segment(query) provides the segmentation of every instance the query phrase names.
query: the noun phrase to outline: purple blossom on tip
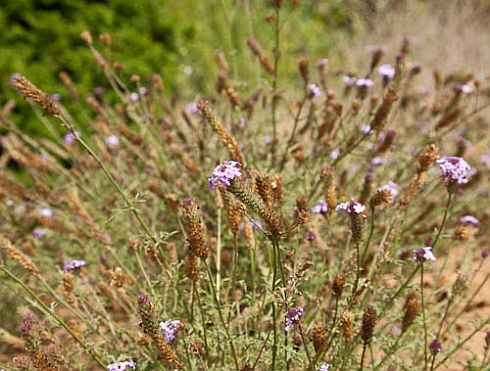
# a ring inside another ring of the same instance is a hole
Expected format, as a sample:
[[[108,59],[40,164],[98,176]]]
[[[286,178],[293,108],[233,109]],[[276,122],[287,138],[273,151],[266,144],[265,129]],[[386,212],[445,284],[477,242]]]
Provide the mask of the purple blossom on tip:
[[[68,271],[78,269],[87,264],[85,260],[74,260],[72,261],[68,261],[64,262],[63,266],[63,270],[66,271]]]
[[[215,167],[210,178],[208,180],[208,184],[211,189],[213,189],[221,186],[226,187],[230,186],[231,182],[234,178],[242,176],[239,163],[235,161],[226,161],[221,164]]]
[[[65,144],[69,145],[73,145],[78,137],[79,137],[80,133],[77,131],[73,132],[71,132],[67,133],[64,137],[64,140]]]
[[[321,68],[325,66],[329,63],[329,60],[325,58],[321,59],[316,62],[316,66],[317,68]]]
[[[330,365],[325,363],[323,364],[322,364],[318,370],[319,371],[329,371],[330,369]]]
[[[472,88],[468,85],[467,84],[463,84],[458,87],[459,91],[463,94],[471,94],[473,92],[473,88]]]
[[[372,166],[378,166],[382,165],[385,161],[382,157],[378,156],[376,156],[372,158],[371,163]]]
[[[424,243],[427,246],[431,245],[434,240],[435,239],[431,236],[429,236],[425,238]]]
[[[325,200],[320,200],[314,207],[313,205],[312,212],[314,213],[325,214],[328,212],[328,208],[327,204]]]
[[[148,90],[147,88],[143,86],[144,87],[140,87],[139,92],[139,94],[143,96],[148,94]]]
[[[432,354],[435,355],[441,352],[442,350],[442,346],[441,342],[437,339],[433,339],[429,344],[429,348]]]
[[[7,207],[12,208],[15,204],[15,202],[11,199],[7,199],[5,202]]]
[[[318,85],[313,83],[312,83],[308,85],[308,90],[310,94],[311,97],[317,97],[321,95],[321,91]]]
[[[313,230],[308,230],[305,237],[307,241],[312,242],[316,239],[316,235]]]
[[[22,321],[20,325],[20,330],[22,333],[26,333],[32,330],[33,326],[32,322],[28,321]]]
[[[343,212],[350,214],[359,214],[365,211],[366,207],[360,203],[353,199],[352,199],[347,202],[343,203],[341,203],[336,206],[336,211]]]
[[[107,371],[124,371],[130,369],[136,369],[136,364],[134,361],[130,360],[128,361],[123,361],[114,363],[107,365]]]
[[[38,211],[39,215],[45,218],[46,218],[50,219],[54,217],[54,212],[52,209],[45,207],[47,208],[39,208]]]
[[[481,257],[485,259],[486,258],[490,256],[490,250],[489,248],[485,248],[481,250]]]
[[[181,324],[180,320],[168,320],[170,321],[160,322],[159,327],[164,336],[165,340],[166,343],[170,343],[174,341],[176,338],[179,329],[181,325]]]
[[[370,125],[368,124],[363,124],[361,127],[361,131],[365,134],[370,134],[372,131],[372,129]]]
[[[57,93],[54,93],[50,95],[50,98],[57,102],[61,101],[62,97],[61,94]]]
[[[137,301],[139,304],[143,304],[147,302],[149,299],[149,297],[145,294],[138,294],[137,297]]]
[[[386,79],[389,80],[393,79],[394,75],[395,75],[395,71],[394,67],[389,64],[384,64],[380,66],[377,71],[378,73],[381,77]]]
[[[356,81],[356,86],[361,87],[367,87],[365,88],[371,87],[374,85],[374,81],[370,79],[366,78],[361,78]]]
[[[295,324],[299,324],[302,317],[303,317],[304,313],[304,312],[303,308],[299,307],[291,307],[293,308],[289,308],[286,314],[284,330],[288,332],[289,331],[293,329]]]
[[[471,215],[464,215],[466,216],[462,216],[459,220],[461,224],[466,224],[464,225],[471,224],[475,226],[479,226],[480,224],[479,220],[475,217]]]
[[[464,184],[468,183],[468,179],[471,168],[469,164],[463,159],[458,157],[445,156],[438,160],[437,161],[439,164],[441,172],[441,176],[445,185],[447,186],[455,184]]]
[[[345,75],[344,77],[343,75],[343,82],[348,86],[352,86],[356,83],[357,79],[356,77],[352,76]]]
[[[413,260],[420,262],[423,262],[431,260],[432,261],[436,261],[436,257],[433,255],[432,251],[432,247],[420,247],[414,250],[413,251],[413,256],[412,254]]]
[[[97,95],[103,95],[105,91],[104,87],[100,86],[96,86],[94,89],[94,93]]]
[[[333,150],[330,154],[330,158],[334,160],[337,159],[340,154],[340,151],[337,149]]]
[[[139,94],[136,92],[131,92],[130,95],[130,97],[129,97],[132,102],[134,102],[138,101],[139,97]]]
[[[263,139],[263,143],[266,145],[270,144],[271,142],[272,144],[272,136],[270,135],[264,135],[262,139]]]
[[[191,102],[187,104],[184,109],[186,113],[190,114],[194,114],[198,113],[198,109],[197,104],[196,102]]]
[[[108,147],[111,148],[117,148],[119,145],[120,141],[118,136],[116,135],[110,135],[105,138],[105,142]]]
[[[377,192],[381,192],[387,190],[390,194],[390,198],[389,203],[391,204],[393,203],[395,198],[398,194],[399,193],[397,189],[396,188],[397,184],[391,181],[389,183],[377,189]]]
[[[34,228],[32,232],[33,237],[37,239],[41,239],[45,237],[47,233],[45,229],[37,227],[38,228]]]

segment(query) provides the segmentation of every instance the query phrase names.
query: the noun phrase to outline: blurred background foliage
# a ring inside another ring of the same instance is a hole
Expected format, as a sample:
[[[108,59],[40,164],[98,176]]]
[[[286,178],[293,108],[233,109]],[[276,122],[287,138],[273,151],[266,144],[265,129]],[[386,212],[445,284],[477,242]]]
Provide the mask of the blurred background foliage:
[[[0,2],[0,28],[2,35],[0,39],[0,101],[2,105],[15,95],[9,85],[9,78],[14,71],[24,74],[46,92],[61,94],[62,100],[67,94],[58,77],[60,71],[68,72],[81,95],[89,93],[97,86],[105,86],[106,80],[96,65],[87,47],[80,39],[80,32],[88,29],[97,41],[96,48],[103,49],[97,37],[104,32],[112,36],[110,61],[124,61],[124,75],[140,74],[144,80],[150,72],[159,72],[163,77],[168,93],[186,95],[186,87],[203,95],[212,91],[216,71],[214,51],[219,48],[224,51],[230,64],[230,75],[245,93],[248,85],[257,87],[257,80],[264,77],[246,45],[246,38],[253,34],[268,53],[272,53],[274,37],[271,24],[265,20],[272,9],[269,0],[208,0],[204,1],[186,0],[173,1],[167,0],[17,0]],[[344,33],[353,31],[359,21],[358,14],[366,14],[383,5],[381,1],[334,0],[324,1],[286,1],[281,15],[282,49],[281,78],[286,79],[296,71],[297,56],[306,55],[313,59],[327,57],[332,46]],[[36,136],[45,133],[37,120],[31,120],[33,113],[23,107],[23,102],[13,113],[21,126]]]

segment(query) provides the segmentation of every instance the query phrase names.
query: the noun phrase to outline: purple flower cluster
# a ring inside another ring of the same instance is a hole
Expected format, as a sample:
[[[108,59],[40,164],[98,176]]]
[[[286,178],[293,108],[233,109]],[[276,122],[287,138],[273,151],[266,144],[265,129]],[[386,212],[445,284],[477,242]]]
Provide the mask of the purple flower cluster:
[[[64,262],[63,266],[63,270],[66,271],[68,271],[78,269],[87,264],[85,260],[74,260],[72,261],[68,261]]]
[[[356,86],[360,87],[364,87],[366,88],[371,87],[374,85],[374,81],[368,78],[361,78],[356,81]]]
[[[462,216],[459,220],[461,224],[465,224],[466,225],[471,224],[475,226],[479,226],[480,224],[479,220],[475,217],[471,215],[464,215],[466,216]]]
[[[455,184],[464,184],[468,183],[468,179],[471,168],[469,164],[463,159],[459,157],[451,157],[445,156],[438,160],[437,161],[439,164],[441,172],[441,176],[445,185],[447,186]]]
[[[308,85],[308,91],[311,97],[317,97],[321,95],[321,91],[318,85],[313,83],[312,83]]]
[[[429,344],[429,348],[432,354],[434,355],[440,353],[442,350],[442,346],[441,342],[437,339],[433,339]]]
[[[126,361],[118,362],[107,365],[107,371],[122,371],[132,369],[136,369],[136,364],[134,361],[130,360],[128,361]]]
[[[299,307],[291,307],[293,308],[289,308],[286,314],[284,330],[289,331],[293,329],[295,324],[301,323],[300,322],[300,321],[304,314],[304,312],[303,308]]]
[[[221,186],[226,187],[230,186],[231,182],[234,178],[242,176],[239,163],[235,161],[225,161],[214,169],[211,176],[208,180],[208,184],[211,189],[213,189]]]
[[[384,79],[389,80],[393,79],[394,75],[395,75],[395,71],[394,67],[389,64],[382,64],[378,69],[378,74]]]
[[[64,137],[64,140],[67,145],[73,145],[78,137],[79,137],[80,133],[77,131],[73,132],[71,132],[67,133]]]
[[[377,192],[388,191],[390,194],[390,198],[389,203],[391,204],[393,203],[395,198],[398,194],[399,193],[397,189],[396,188],[397,184],[391,181],[389,183],[377,189]]]
[[[318,370],[319,371],[329,371],[330,369],[330,365],[325,363],[323,364],[322,364]]]
[[[108,147],[112,149],[119,147],[119,137],[116,135],[110,135],[105,138],[105,142]]]
[[[436,257],[433,255],[431,247],[420,247],[414,250],[413,251],[413,260],[420,262],[424,262],[430,260],[432,261],[436,261]]]
[[[343,212],[345,212],[349,214],[360,214],[365,211],[366,207],[353,199],[349,201],[344,203],[340,203],[340,204],[336,206],[336,211]]]
[[[174,341],[176,337],[181,324],[180,320],[168,320],[170,321],[160,322],[159,326],[162,333],[163,333],[165,340],[166,344]]]
[[[47,234],[46,230],[42,228],[37,227],[33,229],[32,233],[33,237],[37,239],[41,239],[45,237]]]
[[[38,212],[42,217],[50,219],[54,217],[54,213],[52,209],[48,208],[40,208],[39,207]]]
[[[314,207],[313,205],[312,212],[314,213],[325,214],[328,212],[328,208],[327,204],[325,200],[320,200]]]

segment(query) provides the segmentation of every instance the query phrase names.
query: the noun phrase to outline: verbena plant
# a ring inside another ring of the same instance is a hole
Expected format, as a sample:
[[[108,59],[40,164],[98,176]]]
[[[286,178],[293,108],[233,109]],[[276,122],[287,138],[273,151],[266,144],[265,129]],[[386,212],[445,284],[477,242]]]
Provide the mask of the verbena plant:
[[[34,141],[9,120],[6,106],[0,119],[8,134],[2,138],[3,163],[14,163],[30,177],[26,185],[7,173],[1,173],[2,221],[0,240],[2,282],[13,305],[3,306],[2,312],[19,323],[18,330],[4,329],[0,334],[12,361],[2,366],[6,370],[108,369],[313,370],[391,369],[432,370],[463,364],[473,370],[488,367],[490,336],[484,332],[490,320],[477,318],[465,324],[465,336],[457,336],[456,324],[488,286],[487,249],[481,250],[488,218],[483,207],[489,160],[467,145],[468,140],[477,148],[488,145],[482,113],[489,105],[485,83],[468,74],[445,76],[435,69],[433,89],[419,92],[415,83],[421,68],[410,63],[410,41],[404,40],[395,60],[384,62],[383,48],[374,47],[367,69],[352,74],[329,65],[327,60],[319,60],[314,66],[304,57],[297,64],[302,91],[279,85],[281,66],[281,1],[274,1],[269,19],[275,31],[275,49],[265,51],[252,36],[246,42],[256,58],[266,81],[250,97],[243,97],[228,76],[229,66],[224,53],[217,50],[216,95],[194,101],[166,100],[160,75],[124,80],[97,49],[88,31],[81,35],[120,100],[111,105],[101,93],[87,98],[95,116],[86,134],[63,106],[19,73],[12,77],[12,86],[45,115],[41,117],[53,137]],[[454,270],[453,249],[465,245],[465,256],[454,279],[447,279],[448,270]],[[487,342],[463,360],[460,352],[474,335]],[[58,136],[55,124],[67,129],[64,137]],[[66,75],[68,92],[74,87]]]

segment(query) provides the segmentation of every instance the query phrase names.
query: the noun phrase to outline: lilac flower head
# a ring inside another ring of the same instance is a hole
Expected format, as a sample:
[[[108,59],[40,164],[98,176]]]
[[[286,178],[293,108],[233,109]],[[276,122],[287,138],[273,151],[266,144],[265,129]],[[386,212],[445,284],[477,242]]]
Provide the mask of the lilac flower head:
[[[361,214],[366,208],[365,206],[358,202],[353,199],[352,199],[347,202],[343,203],[341,203],[336,206],[336,211],[343,212],[345,212],[349,214]]]
[[[62,98],[61,94],[57,93],[54,93],[50,95],[51,99],[52,99],[57,102],[59,102]]]
[[[34,228],[32,232],[33,237],[37,239],[41,239],[45,237],[47,233],[45,229],[37,227],[38,228]]]
[[[74,132],[70,132],[68,133],[64,136],[64,140],[65,144],[70,145],[70,146],[74,144],[76,140],[77,136],[78,138],[80,133],[77,131]]]
[[[469,164],[463,159],[459,157],[451,157],[445,156],[438,160],[437,161],[439,164],[443,181],[446,186],[457,184],[464,184],[468,183],[468,179],[471,168]]]
[[[240,169],[240,164],[235,161],[225,161],[225,162],[215,167],[210,178],[208,180],[208,184],[211,189],[216,188],[220,186],[227,187],[231,185],[231,182],[234,178],[242,176]]]
[[[441,342],[437,339],[435,339],[431,341],[429,345],[429,348],[432,354],[435,355],[441,352],[442,350],[442,346]]]
[[[39,208],[38,211],[39,215],[42,217],[50,219],[54,217],[54,213],[52,209],[48,208]]]
[[[105,142],[108,147],[111,148],[117,148],[119,145],[119,137],[116,135],[110,135],[105,138]]]
[[[321,91],[318,85],[313,83],[308,85],[308,91],[311,97],[317,97],[321,95]]]
[[[138,294],[137,299],[138,304],[145,304],[149,299],[149,297],[145,294]]]
[[[378,156],[376,156],[372,158],[371,163],[372,166],[378,166],[382,165],[385,161],[382,157]]]
[[[370,79],[366,78],[361,78],[356,81],[356,86],[361,87],[367,87],[365,88],[371,87],[374,85],[374,81]]]
[[[118,362],[107,365],[107,371],[123,371],[131,369],[136,369],[136,364],[134,361],[130,360],[128,361],[126,361]]]
[[[312,211],[313,213],[326,214],[328,210],[328,208],[327,204],[325,200],[320,200],[314,207],[313,205]]]
[[[323,364],[322,364],[318,370],[319,371],[329,371],[330,369],[330,365],[325,363]]]
[[[33,326],[32,322],[25,320],[20,324],[20,331],[23,333],[27,333],[32,330]]]
[[[143,86],[144,87],[140,87],[139,92],[139,94],[143,96],[148,94],[148,90],[147,88]]]
[[[197,103],[193,102],[189,103],[185,106],[185,112],[189,114],[194,114],[198,113],[198,110]]]
[[[325,58],[321,59],[316,62],[316,67],[318,68],[322,68],[326,66],[329,62],[329,60]]]
[[[490,250],[489,248],[485,248],[481,250],[481,257],[484,259],[490,256]]]
[[[63,270],[66,271],[68,271],[78,269],[87,264],[85,260],[74,260],[72,261],[68,261],[64,262],[63,266]]]
[[[306,240],[310,242],[312,242],[316,239],[316,235],[315,235],[314,231],[310,230],[308,230],[306,234]]]
[[[394,75],[395,75],[395,71],[394,67],[389,64],[382,64],[378,69],[378,74],[383,78],[389,80],[393,79]]]
[[[139,97],[138,93],[136,92],[132,92],[130,95],[130,99],[133,103],[134,102],[138,101]]]
[[[434,240],[435,239],[431,236],[429,236],[425,238],[424,243],[424,244],[428,246],[432,244]]]
[[[458,88],[461,93],[464,94],[471,94],[473,92],[473,88],[466,84],[462,85],[461,84]]]
[[[299,307],[291,307],[293,308],[289,308],[286,314],[284,330],[288,332],[294,328],[294,325],[300,323],[300,321],[304,314],[304,312],[303,308]]]
[[[340,154],[340,151],[337,149],[333,150],[330,154],[330,158],[334,160],[337,159]]]
[[[475,226],[479,226],[480,224],[479,220],[475,217],[471,215],[464,215],[466,216],[462,216],[459,220],[461,224],[466,224],[464,225],[471,224]]]
[[[362,124],[361,131],[365,134],[370,134],[372,132],[372,128],[371,127],[369,124],[364,124],[363,126]]]
[[[413,254],[412,256],[414,261],[422,262],[429,261],[427,260],[435,261],[436,259],[432,252],[432,247],[420,247],[414,250],[413,249]]]
[[[160,322],[159,327],[164,336],[166,344],[167,343],[173,342],[176,338],[179,329],[182,323],[178,320],[168,320],[170,321]]]
[[[397,189],[396,188],[397,184],[391,181],[389,183],[377,189],[377,192],[388,191],[390,194],[390,198],[389,203],[391,204],[393,203],[395,198],[398,194],[399,193]]]
[[[343,82],[348,86],[352,86],[356,83],[357,79],[356,77],[352,76],[345,75],[343,78]]]

